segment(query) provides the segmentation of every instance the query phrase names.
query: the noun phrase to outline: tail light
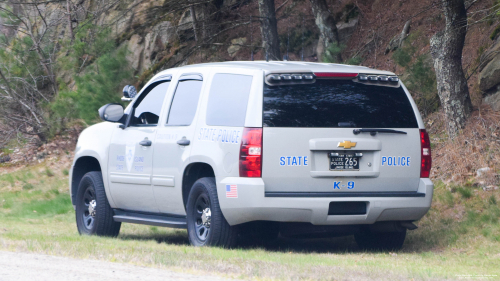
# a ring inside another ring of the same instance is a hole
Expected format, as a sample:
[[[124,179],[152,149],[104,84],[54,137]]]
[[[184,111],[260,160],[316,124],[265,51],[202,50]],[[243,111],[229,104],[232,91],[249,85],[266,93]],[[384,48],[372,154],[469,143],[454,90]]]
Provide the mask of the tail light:
[[[244,128],[243,133],[241,144],[240,152],[239,167],[239,171],[240,177],[261,177],[262,173],[262,128]]]
[[[431,146],[429,136],[425,129],[421,129],[420,131],[421,147],[421,170],[420,177],[423,178],[429,178],[431,168],[432,164],[431,151]]]

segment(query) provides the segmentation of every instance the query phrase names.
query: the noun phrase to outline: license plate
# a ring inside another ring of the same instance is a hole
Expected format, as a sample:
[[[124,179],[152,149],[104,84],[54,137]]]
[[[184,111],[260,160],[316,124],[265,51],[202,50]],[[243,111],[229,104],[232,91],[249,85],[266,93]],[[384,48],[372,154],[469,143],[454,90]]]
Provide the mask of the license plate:
[[[331,153],[330,156],[330,170],[359,170],[359,161],[360,157],[358,156],[346,154],[335,153]]]

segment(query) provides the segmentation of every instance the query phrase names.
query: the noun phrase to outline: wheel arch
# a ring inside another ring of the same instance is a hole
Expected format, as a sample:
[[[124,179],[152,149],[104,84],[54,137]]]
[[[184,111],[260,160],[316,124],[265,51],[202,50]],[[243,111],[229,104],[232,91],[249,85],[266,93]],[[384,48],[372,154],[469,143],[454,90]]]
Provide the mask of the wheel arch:
[[[189,193],[194,183],[199,179],[205,177],[214,177],[215,179],[215,174],[214,170],[210,164],[203,162],[194,162],[196,163],[191,163],[185,168],[184,173],[182,179],[182,195],[184,207],[186,209]]]
[[[76,160],[72,170],[71,187],[71,199],[74,206],[75,202],[75,198],[79,184],[84,175],[89,172],[94,171],[102,172],[101,166],[97,158],[90,156],[82,156]]]

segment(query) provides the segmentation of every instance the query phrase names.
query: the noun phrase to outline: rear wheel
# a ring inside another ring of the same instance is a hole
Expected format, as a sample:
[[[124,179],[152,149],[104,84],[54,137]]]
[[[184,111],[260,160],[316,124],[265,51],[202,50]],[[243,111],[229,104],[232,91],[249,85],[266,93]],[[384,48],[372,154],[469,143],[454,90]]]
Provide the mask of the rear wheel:
[[[357,234],[355,234],[355,239],[359,247],[364,250],[386,250],[393,251],[400,250],[404,243],[406,235],[406,228],[402,231],[392,232],[371,232],[367,230],[364,230]]]
[[[201,178],[195,182],[189,194],[187,205],[187,217],[188,235],[190,243],[195,246],[217,246],[227,248],[235,246],[237,237],[237,228],[229,225],[225,219],[220,208],[218,200],[216,186],[214,178]]]
[[[113,221],[113,211],[110,206],[105,193],[101,172],[92,171],[84,175],[84,176],[80,182],[76,198],[76,219],[78,232],[83,235],[89,235],[108,236],[115,237],[119,234],[121,223]]]

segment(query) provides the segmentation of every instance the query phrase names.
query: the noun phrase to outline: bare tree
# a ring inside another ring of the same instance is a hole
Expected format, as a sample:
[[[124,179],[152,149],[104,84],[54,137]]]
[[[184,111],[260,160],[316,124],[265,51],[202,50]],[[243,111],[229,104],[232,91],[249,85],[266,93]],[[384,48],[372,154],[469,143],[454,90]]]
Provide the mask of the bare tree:
[[[69,33],[71,42],[73,42],[74,38],[74,33],[72,24],[71,13],[70,0],[66,0],[67,19],[68,23]]]
[[[261,20],[262,46],[266,52],[266,56],[273,60],[281,60],[281,55],[278,35],[277,28],[277,24],[274,0],[258,0],[258,3]]]
[[[439,32],[431,38],[430,43],[432,56],[436,73],[438,93],[447,118],[447,129],[450,137],[454,138],[465,125],[466,121],[472,110],[472,106],[467,83],[462,66],[462,53],[465,40],[467,24],[467,17],[464,0],[441,0],[441,3],[446,22],[444,30]]]
[[[318,26],[320,33],[320,43],[325,50],[329,48],[333,44],[339,45],[339,38],[338,31],[336,25],[336,21],[334,17],[330,11],[327,4],[325,0],[310,0],[312,11],[314,15],[316,24]],[[338,62],[342,62],[342,57],[340,52],[337,53],[336,58]],[[319,52],[317,56],[322,56]]]

